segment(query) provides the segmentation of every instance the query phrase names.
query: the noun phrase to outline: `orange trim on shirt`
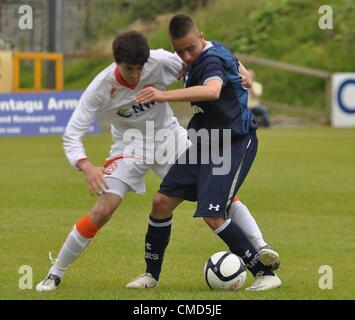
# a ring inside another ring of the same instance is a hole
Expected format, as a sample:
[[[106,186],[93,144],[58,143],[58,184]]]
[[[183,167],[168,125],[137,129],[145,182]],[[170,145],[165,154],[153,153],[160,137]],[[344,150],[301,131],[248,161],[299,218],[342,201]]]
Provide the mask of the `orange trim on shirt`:
[[[118,83],[130,89],[134,90],[138,83],[138,82],[134,84],[130,84],[124,80],[119,71],[118,67],[116,67],[114,73],[116,79]]]
[[[237,195],[236,195],[233,200],[233,202],[235,202],[239,201],[239,199]]]

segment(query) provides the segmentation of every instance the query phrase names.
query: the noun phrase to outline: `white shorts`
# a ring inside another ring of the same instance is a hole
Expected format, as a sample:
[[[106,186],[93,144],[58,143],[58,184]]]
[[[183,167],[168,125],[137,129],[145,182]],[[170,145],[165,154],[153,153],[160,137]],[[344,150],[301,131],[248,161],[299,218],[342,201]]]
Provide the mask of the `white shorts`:
[[[117,194],[122,198],[126,192],[133,191],[139,194],[144,194],[146,190],[145,181],[145,175],[151,168],[160,179],[165,176],[171,166],[175,161],[191,144],[187,136],[187,131],[177,123],[177,124],[166,130],[163,141],[153,141],[153,138],[149,144],[135,141],[128,143],[121,140],[112,145],[110,158],[106,159],[105,168],[112,174],[104,176],[109,188],[105,192]]]

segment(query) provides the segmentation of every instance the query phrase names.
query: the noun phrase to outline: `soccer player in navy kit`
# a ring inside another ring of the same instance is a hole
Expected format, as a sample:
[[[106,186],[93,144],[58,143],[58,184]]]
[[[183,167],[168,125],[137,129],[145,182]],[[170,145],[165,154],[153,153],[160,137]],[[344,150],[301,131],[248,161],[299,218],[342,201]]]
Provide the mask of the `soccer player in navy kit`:
[[[197,201],[197,209],[194,216],[201,217],[228,246],[231,251],[241,257],[256,279],[248,290],[268,290],[281,286],[281,280],[273,271],[272,263],[264,264],[260,261],[273,259],[265,256],[270,252],[257,252],[243,232],[228,216],[230,206],[233,198],[244,181],[256,155],[258,143],[256,132],[257,125],[254,117],[247,107],[248,94],[242,83],[240,71],[243,66],[225,46],[219,43],[206,41],[190,17],[181,14],[173,17],[169,25],[170,41],[176,52],[188,67],[184,81],[185,89],[161,91],[153,87],[142,89],[135,100],[140,103],[174,101],[190,101],[193,108],[194,114],[188,126],[196,132],[207,131],[210,135],[208,154],[210,160],[207,164],[201,160],[205,155],[202,151],[202,144],[207,141],[192,141],[193,145],[185,154],[186,163],[177,161],[171,168],[161,184],[159,192],[155,195],[146,237],[146,273],[135,278],[127,287],[132,288],[147,288],[155,286],[159,278],[165,250],[169,242],[172,212],[183,200]],[[231,165],[227,174],[214,174],[217,167],[211,160],[215,147],[212,141],[212,130],[220,135],[217,139],[219,143],[218,154],[225,150],[222,142],[228,141],[223,139],[222,132],[229,129],[230,138],[224,158]],[[197,163],[191,163],[192,158],[197,159]],[[193,153],[197,153],[197,158],[193,157]]]

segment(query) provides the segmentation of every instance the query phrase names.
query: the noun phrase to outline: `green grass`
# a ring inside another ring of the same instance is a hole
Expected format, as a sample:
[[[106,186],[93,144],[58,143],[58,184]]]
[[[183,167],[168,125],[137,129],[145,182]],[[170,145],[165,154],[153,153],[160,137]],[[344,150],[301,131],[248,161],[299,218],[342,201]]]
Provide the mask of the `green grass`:
[[[202,271],[206,259],[215,252],[226,249],[224,243],[210,231],[201,219],[192,219],[195,203],[184,203],[175,212],[171,241],[167,251],[160,283],[157,288],[147,291],[134,291],[125,289],[124,285],[133,277],[144,271],[143,246],[151,200],[159,184],[159,179],[152,174],[147,175],[147,196],[128,195],[109,223],[102,229],[88,249],[69,269],[59,289],[52,293],[38,293],[34,290],[19,290],[18,283],[21,276],[18,272],[21,265],[31,265],[33,272],[33,287],[45,275],[49,266],[47,254],[50,250],[55,256],[71,227],[93,204],[95,199],[89,196],[82,173],[73,171],[65,159],[60,137],[37,137],[1,138],[0,177],[0,236],[1,250],[0,299],[228,299],[354,299],[355,279],[352,275],[355,262],[355,241],[354,226],[355,190],[354,149],[355,129],[333,129],[325,127],[303,128],[273,128],[259,131],[260,148],[254,166],[239,195],[252,211],[262,229],[265,237],[281,253],[282,267],[279,274],[284,284],[281,289],[264,292],[222,292],[210,291],[204,281]],[[111,139],[108,134],[86,137],[86,143],[90,158],[98,165],[105,158]],[[330,265],[334,270],[333,290],[321,290],[317,284],[321,275],[318,271],[321,265]],[[249,273],[247,285],[253,280]]]

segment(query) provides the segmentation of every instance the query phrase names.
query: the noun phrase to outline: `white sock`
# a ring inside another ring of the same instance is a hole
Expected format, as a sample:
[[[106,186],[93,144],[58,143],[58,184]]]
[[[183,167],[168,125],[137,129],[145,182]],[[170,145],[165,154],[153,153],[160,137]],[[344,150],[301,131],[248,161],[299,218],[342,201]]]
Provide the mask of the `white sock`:
[[[70,263],[72,263],[84,250],[88,245],[93,238],[86,238],[81,235],[77,230],[75,225],[72,230],[69,234],[60,251],[53,266],[50,268],[49,273],[53,273],[61,278],[64,276],[65,271]]]
[[[229,213],[229,218],[242,229],[248,238],[253,244],[257,251],[259,251],[261,247],[267,245],[263,238],[261,231],[258,226],[255,220],[251,214],[248,208],[240,201],[234,201],[231,206]]]

